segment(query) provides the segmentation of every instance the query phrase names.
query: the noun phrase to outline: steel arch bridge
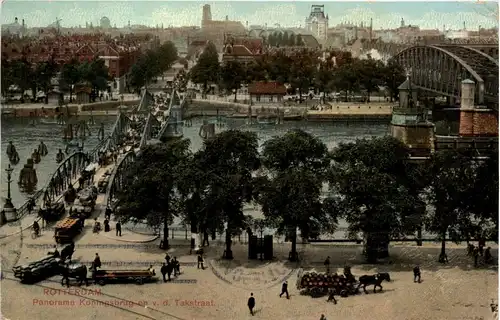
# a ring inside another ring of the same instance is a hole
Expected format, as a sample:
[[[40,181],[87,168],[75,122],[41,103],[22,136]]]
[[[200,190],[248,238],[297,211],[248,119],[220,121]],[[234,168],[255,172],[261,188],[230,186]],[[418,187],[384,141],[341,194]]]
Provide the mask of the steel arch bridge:
[[[134,162],[136,158],[136,153],[132,150],[125,154],[116,165],[114,169],[110,178],[110,182],[108,185],[106,192],[106,198],[105,202],[108,207],[113,207],[113,201],[115,196],[118,191],[122,189],[123,183],[128,171]]]
[[[393,59],[409,72],[413,84],[420,89],[440,95],[458,99],[460,98],[461,81],[469,79],[475,82],[476,86],[475,99],[475,103],[479,105],[485,105],[498,111],[498,94],[499,62],[489,54],[480,49],[473,46],[461,45],[420,45],[405,49],[398,53]],[[490,45],[493,49],[499,46]]]
[[[86,153],[80,152],[75,152],[63,161],[58,167],[52,175],[45,188],[44,187],[43,200],[44,204],[48,203],[55,203],[57,200],[72,183],[72,181],[79,176],[82,171],[90,162],[90,158]]]

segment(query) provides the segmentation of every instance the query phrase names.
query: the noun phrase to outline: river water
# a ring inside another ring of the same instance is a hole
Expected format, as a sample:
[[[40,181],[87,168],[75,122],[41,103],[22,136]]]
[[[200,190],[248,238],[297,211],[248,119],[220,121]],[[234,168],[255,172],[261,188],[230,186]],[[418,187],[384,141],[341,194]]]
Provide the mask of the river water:
[[[6,153],[6,147],[9,141],[13,142],[22,160],[14,168],[12,179],[11,190],[14,206],[19,207],[24,203],[28,195],[20,190],[17,183],[20,171],[33,151],[43,139],[49,152],[36,167],[38,179],[37,189],[43,188],[58,165],[54,159],[59,148],[64,150],[65,146],[63,135],[64,126],[53,123],[38,123],[32,126],[29,119],[1,119],[1,151],[2,203],[7,194],[7,179],[5,171],[9,163]],[[293,121],[278,125],[247,124],[247,119],[226,119],[223,127],[216,126],[216,132],[228,129],[236,129],[245,130],[257,133],[260,144],[272,137],[281,135],[292,129],[300,128],[318,137],[331,149],[343,142],[351,142],[361,138],[379,137],[388,134],[388,124],[360,123],[352,123],[348,124],[342,123]],[[115,116],[95,117],[95,125],[90,125],[92,136],[85,139],[85,151],[91,150],[98,143],[97,134],[101,122],[104,123],[106,134],[109,134],[115,121]],[[191,139],[191,147],[194,152],[202,146],[202,139],[198,136],[199,129],[205,119],[214,122],[216,118],[196,118],[192,120],[192,126],[183,128],[184,137]],[[259,216],[258,210],[249,206],[245,207],[245,214],[250,214],[254,216]],[[345,222],[340,224],[345,227]]]

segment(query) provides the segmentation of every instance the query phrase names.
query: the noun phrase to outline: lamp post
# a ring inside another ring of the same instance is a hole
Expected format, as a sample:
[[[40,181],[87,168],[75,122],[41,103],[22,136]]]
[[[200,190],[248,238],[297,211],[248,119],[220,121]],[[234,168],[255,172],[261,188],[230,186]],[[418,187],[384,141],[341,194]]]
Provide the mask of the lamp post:
[[[0,219],[2,223],[5,221],[13,221],[17,220],[17,210],[14,206],[11,199],[11,186],[12,178],[11,180],[13,169],[9,163],[7,170],[6,168],[5,170],[7,173],[7,182],[8,186],[7,193],[7,197],[5,200],[5,202],[2,210]]]

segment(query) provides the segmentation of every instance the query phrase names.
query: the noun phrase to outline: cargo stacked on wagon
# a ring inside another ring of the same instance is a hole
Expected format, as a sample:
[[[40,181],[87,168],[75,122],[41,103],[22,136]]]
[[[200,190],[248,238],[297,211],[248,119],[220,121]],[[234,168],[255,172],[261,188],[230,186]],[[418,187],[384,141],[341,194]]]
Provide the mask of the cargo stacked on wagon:
[[[107,189],[111,175],[110,170],[106,171],[104,175],[99,179],[98,184],[98,189],[99,193],[105,193]]]
[[[78,192],[77,197],[74,202],[71,209],[72,213],[76,213],[81,214],[86,218],[88,218],[92,212],[94,210],[98,194],[96,186],[90,186]]]
[[[29,264],[20,266],[16,266],[13,268],[14,276],[19,279],[24,283],[31,283],[35,282],[39,280],[45,279],[56,274],[57,272],[60,259],[55,257],[54,255],[49,255]]]
[[[19,279],[24,283],[33,283],[40,280],[43,280],[54,275],[58,274],[61,266],[65,260],[73,255],[74,251],[74,245],[70,244],[63,248],[60,254],[55,252],[49,252],[48,255],[36,261],[26,264],[27,265],[15,266],[13,269],[14,276]]]
[[[145,270],[97,270],[97,271],[93,269],[92,274],[93,280],[100,285],[104,285],[111,282],[136,282],[137,284],[141,284],[152,281],[155,275],[156,275],[154,270],[147,269]]]
[[[75,217],[66,218],[58,223],[55,228],[55,239],[57,243],[68,243],[72,242],[73,238],[81,232],[83,228],[83,220]]]
[[[296,286],[299,291],[304,295],[309,295],[316,297],[325,295],[329,293],[338,295],[345,297],[358,293],[359,283],[355,281],[348,279],[343,275],[312,272],[306,272],[299,270]]]

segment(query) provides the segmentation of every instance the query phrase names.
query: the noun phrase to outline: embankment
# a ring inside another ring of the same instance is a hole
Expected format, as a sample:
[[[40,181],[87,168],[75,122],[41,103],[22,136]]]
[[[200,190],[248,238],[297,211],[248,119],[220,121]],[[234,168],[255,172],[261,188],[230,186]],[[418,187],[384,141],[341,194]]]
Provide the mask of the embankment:
[[[66,106],[61,107],[49,104],[19,104],[17,105],[2,106],[2,116],[13,117],[52,117],[66,111]],[[108,101],[84,104],[77,105],[75,104],[69,104],[67,109],[71,115],[109,115],[116,114],[118,106],[133,106],[139,104],[140,100],[127,100],[123,101]]]

